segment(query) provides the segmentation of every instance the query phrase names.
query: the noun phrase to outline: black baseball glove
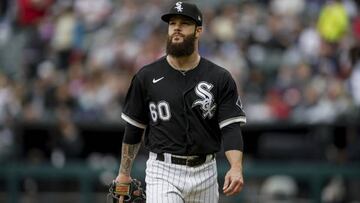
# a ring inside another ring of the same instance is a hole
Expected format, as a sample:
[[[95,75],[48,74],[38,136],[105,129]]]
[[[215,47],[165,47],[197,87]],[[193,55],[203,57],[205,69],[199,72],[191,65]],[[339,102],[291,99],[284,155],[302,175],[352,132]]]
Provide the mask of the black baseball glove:
[[[145,203],[146,201],[146,196],[145,192],[141,186],[141,182],[133,178],[132,182],[128,183],[118,183],[114,180],[111,184],[109,188],[109,194],[112,198],[113,199],[113,203],[118,203],[120,196],[124,196],[124,202],[129,203]]]

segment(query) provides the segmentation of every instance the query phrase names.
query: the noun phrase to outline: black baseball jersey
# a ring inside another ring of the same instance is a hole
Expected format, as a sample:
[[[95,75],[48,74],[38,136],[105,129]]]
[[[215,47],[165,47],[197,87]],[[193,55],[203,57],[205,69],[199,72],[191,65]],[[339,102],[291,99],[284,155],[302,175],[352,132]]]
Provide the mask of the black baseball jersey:
[[[238,96],[235,82],[228,71],[202,57],[197,67],[184,73],[174,69],[170,66],[165,57],[163,57],[153,63],[145,66],[133,77],[132,82],[127,94],[122,117],[125,121],[137,127],[145,129],[145,146],[151,151],[157,153],[169,153],[181,155],[196,155],[214,153],[218,152],[221,147],[221,128],[232,123],[245,123],[246,119],[240,99]]]

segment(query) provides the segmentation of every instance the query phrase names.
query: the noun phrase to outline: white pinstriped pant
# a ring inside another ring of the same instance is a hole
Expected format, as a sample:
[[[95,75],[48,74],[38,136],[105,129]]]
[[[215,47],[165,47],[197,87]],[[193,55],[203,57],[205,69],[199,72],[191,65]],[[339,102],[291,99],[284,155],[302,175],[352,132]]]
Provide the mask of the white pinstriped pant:
[[[219,198],[217,178],[217,171],[215,157],[213,160],[209,155],[206,162],[200,166],[192,167],[181,165],[172,164],[170,159],[171,155],[166,153],[164,154],[165,160],[163,161],[156,160],[156,154],[151,152],[150,153],[149,158],[146,164],[146,179],[145,177],[146,187],[147,203],[217,203]]]

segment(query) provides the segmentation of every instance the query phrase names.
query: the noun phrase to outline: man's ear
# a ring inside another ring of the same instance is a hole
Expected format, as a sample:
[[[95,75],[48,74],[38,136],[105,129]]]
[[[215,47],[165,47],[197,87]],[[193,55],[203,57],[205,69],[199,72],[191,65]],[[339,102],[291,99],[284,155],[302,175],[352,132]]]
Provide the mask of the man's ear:
[[[195,35],[197,38],[201,35],[203,28],[202,30],[202,26],[197,26],[195,30]]]

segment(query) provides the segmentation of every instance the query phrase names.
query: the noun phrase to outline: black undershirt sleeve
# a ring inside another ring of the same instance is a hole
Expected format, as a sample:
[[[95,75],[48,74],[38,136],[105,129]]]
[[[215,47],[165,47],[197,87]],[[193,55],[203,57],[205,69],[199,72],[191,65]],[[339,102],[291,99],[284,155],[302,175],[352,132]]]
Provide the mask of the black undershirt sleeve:
[[[128,123],[127,123],[125,127],[125,130],[123,139],[123,143],[130,144],[137,144],[141,142],[142,137],[144,129],[140,128],[137,127]]]
[[[240,123],[236,122],[238,123],[233,123],[222,128],[221,131],[223,139],[223,143],[224,149],[225,152],[231,150],[238,150],[243,151],[243,141],[242,134],[240,126]]]

